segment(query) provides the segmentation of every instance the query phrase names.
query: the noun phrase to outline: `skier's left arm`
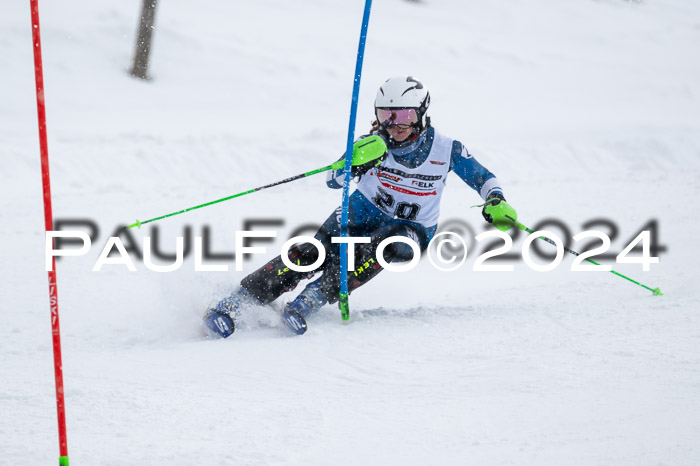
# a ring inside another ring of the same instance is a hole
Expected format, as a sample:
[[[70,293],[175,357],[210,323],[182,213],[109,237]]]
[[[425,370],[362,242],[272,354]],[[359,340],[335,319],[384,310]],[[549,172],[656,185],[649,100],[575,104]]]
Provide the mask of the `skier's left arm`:
[[[512,227],[517,219],[516,211],[505,200],[503,190],[496,176],[474,158],[463,144],[455,140],[452,147],[450,166],[450,170],[454,171],[464,182],[479,193],[483,200],[487,202],[482,211],[485,220],[505,232]]]
[[[477,161],[468,151],[466,147],[458,141],[453,141],[450,165],[450,169],[468,185],[479,193],[484,201],[488,199],[490,195],[497,193],[503,195],[503,191],[498,180],[495,175]]]

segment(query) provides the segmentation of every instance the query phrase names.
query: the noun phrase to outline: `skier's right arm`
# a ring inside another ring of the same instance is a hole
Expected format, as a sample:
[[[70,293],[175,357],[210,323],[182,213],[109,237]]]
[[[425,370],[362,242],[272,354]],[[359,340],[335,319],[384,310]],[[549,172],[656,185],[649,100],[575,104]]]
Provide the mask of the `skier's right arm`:
[[[336,170],[332,170],[328,172],[326,180],[327,186],[332,189],[337,189],[342,188],[343,184],[344,169],[343,168]],[[343,155],[339,160],[343,160],[345,156]]]
[[[375,137],[376,141],[363,141],[365,147],[371,145],[379,150],[375,149],[368,153],[372,155],[364,154],[364,160],[368,160],[365,164],[361,155],[358,161],[353,160],[352,173],[353,178],[361,177],[369,170],[379,164],[386,156],[386,146],[381,139]],[[334,189],[343,188],[344,168],[328,171],[326,182],[328,187]],[[373,135],[371,134],[360,136],[355,142],[355,147],[361,141]],[[345,153],[337,160],[345,160]],[[382,144],[377,144],[378,140]],[[361,142],[360,149],[363,147]]]
[[[342,188],[344,180],[344,168],[328,171],[326,183],[329,188],[336,189]],[[377,160],[374,160],[361,165],[352,165],[352,177],[356,182],[369,170],[377,165]],[[344,160],[344,155],[343,157],[338,160]]]

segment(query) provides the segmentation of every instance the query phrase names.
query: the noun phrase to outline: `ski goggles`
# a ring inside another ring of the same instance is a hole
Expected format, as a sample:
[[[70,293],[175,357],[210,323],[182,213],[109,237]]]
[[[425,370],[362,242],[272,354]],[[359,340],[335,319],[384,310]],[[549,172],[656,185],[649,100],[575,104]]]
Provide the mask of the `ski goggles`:
[[[393,109],[386,109],[376,108],[376,115],[380,125],[386,127],[399,126],[403,126],[407,127],[418,123],[418,116],[415,108]]]

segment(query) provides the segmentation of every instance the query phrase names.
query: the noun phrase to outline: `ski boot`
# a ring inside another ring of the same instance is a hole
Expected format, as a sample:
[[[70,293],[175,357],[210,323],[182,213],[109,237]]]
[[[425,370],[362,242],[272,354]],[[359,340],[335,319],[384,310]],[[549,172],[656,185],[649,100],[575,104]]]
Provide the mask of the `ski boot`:
[[[318,311],[324,305],[329,301],[320,289],[321,278],[311,283],[292,301],[287,304],[282,314],[282,319],[288,328],[298,335],[304,334],[307,330],[306,317]]]
[[[233,334],[235,330],[235,320],[239,314],[242,306],[246,304],[254,302],[255,298],[244,288],[240,287],[229,296],[223,299],[213,308],[208,310],[204,317],[204,322],[210,337],[216,337],[227,338]]]

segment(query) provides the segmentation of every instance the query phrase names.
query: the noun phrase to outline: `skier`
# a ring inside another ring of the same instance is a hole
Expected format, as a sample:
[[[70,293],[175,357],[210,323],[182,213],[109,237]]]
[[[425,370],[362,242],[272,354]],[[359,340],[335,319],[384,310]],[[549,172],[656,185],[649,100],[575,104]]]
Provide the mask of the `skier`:
[[[482,213],[486,220],[503,230],[509,229],[517,217],[514,209],[506,203],[500,183],[492,173],[477,162],[462,143],[442,135],[432,126],[427,112],[430,102],[429,92],[421,82],[410,76],[388,78],[378,90],[374,104],[376,120],[368,137],[378,134],[386,144],[387,150],[383,157],[352,168],[357,187],[350,197],[348,232],[351,237],[370,237],[371,242],[355,245],[355,272],[348,272],[348,291],[352,292],[376,276],[382,269],[376,258],[377,247],[383,239],[394,236],[407,237],[425,250],[437,229],[440,201],[448,172],[453,171],[486,201]],[[205,314],[204,321],[212,336],[228,337],[234,332],[236,319],[244,307],[270,303],[305,279],[321,271],[322,275],[310,284],[293,300],[286,305],[282,315],[283,322],[296,334],[303,334],[307,328],[306,319],[327,303],[335,303],[339,298],[339,244],[331,244],[331,237],[340,237],[340,206],[328,218],[315,235],[328,252],[318,271],[298,272],[287,268],[279,256],[244,278],[237,289]],[[299,266],[313,264],[318,258],[318,250],[312,245],[305,243],[291,247],[287,257]],[[384,250],[383,257],[389,263],[412,260],[414,250],[407,244],[395,242]],[[335,189],[342,188],[343,170],[339,169],[328,173],[327,186]]]

